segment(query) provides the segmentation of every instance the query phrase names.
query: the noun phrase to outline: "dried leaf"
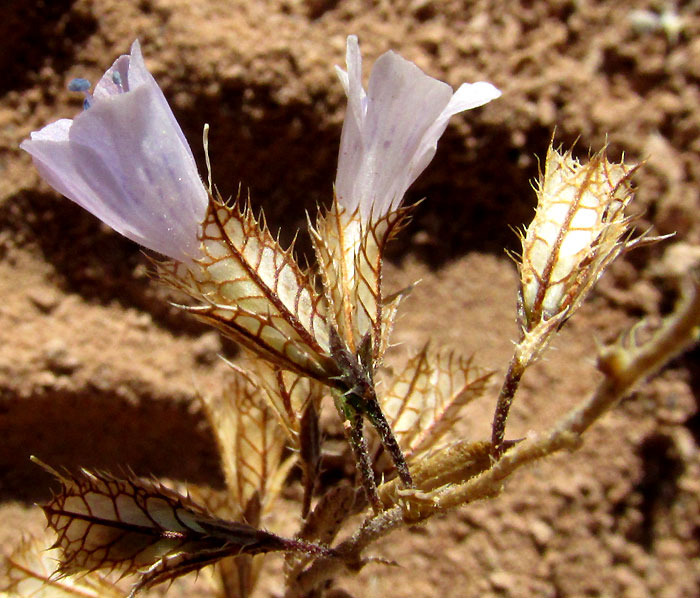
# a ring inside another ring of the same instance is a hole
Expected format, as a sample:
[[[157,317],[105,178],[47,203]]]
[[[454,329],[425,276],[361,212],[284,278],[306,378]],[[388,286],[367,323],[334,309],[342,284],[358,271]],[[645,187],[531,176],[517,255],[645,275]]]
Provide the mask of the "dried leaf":
[[[182,494],[186,494],[192,501],[200,505],[214,515],[223,519],[236,519],[236,513],[238,513],[238,509],[232,506],[233,504],[229,496],[228,488],[219,489],[210,486],[188,483],[181,488],[168,480],[167,485]]]
[[[84,571],[113,570],[125,575],[139,573],[141,577],[132,592],[178,577],[229,556],[284,550],[297,550],[329,556],[330,550],[283,538],[243,523],[226,521],[210,514],[189,499],[156,483],[135,479],[121,480],[107,474],[82,471],[78,476],[57,475],[63,488],[44,508],[49,525],[59,536],[55,546],[63,550],[57,573],[62,576]]]
[[[302,470],[302,484],[304,491],[301,516],[305,519],[309,512],[313,495],[320,472],[321,458],[321,433],[319,423],[319,414],[314,401],[309,401],[300,420],[300,428],[299,441],[300,445],[299,458]]]
[[[164,582],[171,581],[186,574],[198,571],[207,566],[215,564],[225,558],[231,556],[232,551],[229,546],[217,549],[201,550],[194,552],[176,552],[162,557],[149,567],[141,572],[138,580],[132,588],[128,598],[132,598],[139,592]]]
[[[409,360],[404,370],[396,376],[392,386],[381,399],[382,408],[407,459],[413,458],[433,448],[437,442],[456,423],[461,408],[482,394],[492,373],[473,365],[472,360],[459,357],[450,352],[432,352],[427,344],[418,354]]]
[[[234,380],[225,394],[216,399],[204,399],[205,407],[211,426],[215,430],[227,481],[233,501],[227,497],[227,516],[256,525],[280,493],[289,471],[296,461],[296,455],[280,463],[284,444],[292,437],[299,450],[299,457],[303,454],[304,436],[299,427],[303,419],[304,410],[320,401],[321,386],[316,381],[300,376],[294,372],[284,371],[260,360],[255,360],[256,369],[264,371],[270,387],[265,393],[275,398],[269,403],[277,407],[273,410],[260,398],[260,390],[264,385],[253,382],[255,375],[232,366],[235,372]],[[225,598],[248,598],[256,583],[262,566],[261,558],[243,555],[235,558],[222,559],[217,565],[218,585]],[[263,500],[255,516],[252,512],[257,499]],[[282,421],[286,422],[284,428],[279,426]],[[253,445],[252,450],[247,450],[248,445]],[[289,437],[282,430],[289,431]]]
[[[390,212],[362,230],[361,242],[355,257],[356,281],[354,292],[354,301],[357,339],[361,339],[367,334],[371,334],[373,341],[373,362],[380,363],[387,344],[384,340],[388,335],[384,313],[384,302],[381,282],[384,249],[390,240],[406,222],[407,209]],[[393,314],[388,327],[393,327]]]
[[[382,357],[385,353],[389,346],[390,338],[394,325],[400,303],[409,295],[417,283],[415,283],[397,292],[392,294],[383,300],[381,337],[378,349],[378,354]]]
[[[201,319],[213,325],[254,353],[270,362],[320,380],[326,380],[337,374],[328,353],[329,328],[324,298],[316,292],[310,273],[299,267],[293,255],[293,248],[283,250],[271,234],[262,218],[256,219],[249,204],[244,207],[238,201],[230,207],[212,198],[204,221],[201,241],[204,257],[193,263],[166,263],[157,265],[158,274],[161,279],[196,299],[201,305],[183,307]]]
[[[348,518],[357,512],[357,504],[365,506],[366,502],[362,494],[362,490],[355,488],[348,484],[342,484],[332,488],[324,494],[306,520],[297,537],[303,540],[316,542],[326,545],[331,544]],[[306,555],[288,553],[285,556],[285,576],[287,580],[294,579],[299,572],[308,562]]]
[[[360,490],[345,483],[332,488],[322,497],[305,522],[303,527],[299,533],[298,537],[305,540],[327,544],[332,543],[345,521],[356,512],[354,508],[357,502],[365,504]]]
[[[66,576],[59,578],[53,575],[60,552],[58,549],[47,550],[48,541],[35,538],[24,538],[12,552],[0,561],[0,595],[9,598],[123,598],[124,591],[96,572],[75,576]]]
[[[209,422],[215,433],[227,486],[230,505],[229,517],[256,526],[260,524],[260,510],[265,511],[276,497],[278,492],[271,492],[276,473],[280,467],[287,437],[275,414],[261,397],[259,389],[239,371],[234,371],[232,381],[221,395],[202,398]],[[251,506],[254,500],[259,506],[257,517],[252,519]]]
[[[324,215],[319,211],[315,229],[309,221],[308,227],[315,251],[323,285],[329,304],[333,313],[335,325],[341,337],[347,340],[350,349],[355,351],[353,317],[352,290],[355,286],[355,256],[359,247],[361,236],[361,220],[358,212],[353,216],[338,206],[335,199],[332,208]]]

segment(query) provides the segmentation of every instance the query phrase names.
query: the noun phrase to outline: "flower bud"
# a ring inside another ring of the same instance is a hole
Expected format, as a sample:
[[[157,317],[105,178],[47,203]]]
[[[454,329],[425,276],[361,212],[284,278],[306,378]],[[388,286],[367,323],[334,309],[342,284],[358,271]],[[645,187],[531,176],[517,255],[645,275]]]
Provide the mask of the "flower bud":
[[[588,163],[583,164],[573,157],[570,151],[562,154],[550,146],[546,160],[544,173],[536,188],[538,203],[535,217],[522,239],[523,251],[519,268],[521,280],[519,300],[519,319],[523,332],[527,333],[538,325],[555,318],[559,325],[578,308],[592,287],[612,260],[634,243],[625,238],[630,222],[623,212],[633,195],[630,178],[636,167],[608,162],[604,149],[593,156]]]

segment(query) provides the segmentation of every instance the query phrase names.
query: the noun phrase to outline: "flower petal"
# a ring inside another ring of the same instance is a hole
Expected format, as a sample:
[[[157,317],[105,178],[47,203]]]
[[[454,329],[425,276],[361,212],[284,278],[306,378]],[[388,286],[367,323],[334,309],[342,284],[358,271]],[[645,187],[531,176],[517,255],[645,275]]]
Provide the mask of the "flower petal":
[[[121,55],[106,72],[95,87],[94,97],[97,102],[104,97],[130,91],[142,86],[149,86],[153,94],[153,98],[157,99],[164,116],[168,115],[172,127],[178,134],[183,145],[194,161],[189,145],[166,99],[156,81],[146,67],[142,54],[139,41],[135,40],[131,47],[130,55]],[[115,81],[114,73],[118,73],[121,84],[121,88]]]
[[[208,194],[198,175],[194,158],[182,132],[159,87],[144,65],[138,42],[134,42],[131,56],[121,56],[99,81],[89,109],[72,120],[60,120],[31,135],[20,147],[31,154],[40,173],[50,185],[92,213],[118,232],[152,250],[178,260],[189,260],[199,255],[198,228],[206,213]]]
[[[170,111],[164,113],[158,93],[150,86],[141,87],[97,104],[76,118],[70,133],[71,147],[76,168],[95,193],[97,201],[92,207],[84,206],[120,233],[153,250],[180,260],[195,256],[199,244],[197,237],[198,225],[204,218],[208,197],[199,177],[188,147],[173,132]]]
[[[438,139],[444,131],[451,116],[461,111],[479,106],[499,96],[500,92],[489,83],[463,84],[454,95],[450,86],[425,74],[414,64],[391,52],[387,52],[378,59],[371,73],[368,92],[366,96],[361,84],[361,58],[356,36],[349,36],[347,43],[347,72],[337,69],[348,98],[348,108],[343,128],[335,190],[339,205],[351,212],[359,209],[363,220],[377,219],[399,206],[407,189],[426,167],[435,153]]]
[[[366,187],[359,187],[361,211],[365,215],[375,212],[377,217],[384,215],[388,210],[397,207],[409,186],[420,173],[413,170],[410,165],[428,130],[449,102],[453,94],[450,86],[426,75],[415,65],[392,52],[388,52],[378,59],[371,74],[368,93],[369,101],[366,123],[366,151],[365,166],[373,170],[373,176],[358,179]]]
[[[348,68],[347,79],[346,92],[349,98],[350,107],[357,122],[362,123],[366,112],[367,104],[366,94],[362,85],[362,61],[357,36],[349,36],[347,45],[346,60]]]
[[[481,106],[501,96],[501,92],[494,86],[487,82],[477,82],[472,84],[463,83],[454,94],[445,108],[424,135],[420,148],[413,160],[410,169],[413,177],[408,184],[409,187],[429,164],[435,155],[438,141],[446,129],[451,117],[461,112]]]
[[[363,217],[368,217],[372,211],[384,214],[394,202],[399,202],[410,181],[406,180],[409,175],[405,168],[417,149],[426,130],[440,114],[451,98],[452,92],[449,86],[427,76],[416,66],[391,51],[379,58],[373,69],[366,99],[366,112],[357,118],[365,91],[352,84],[360,78],[355,67],[360,65],[356,62],[349,64],[349,114],[344,124],[336,190],[341,205],[352,211],[359,206]]]
[[[33,132],[31,135],[32,139],[57,142],[68,141],[70,128],[72,124],[72,119],[59,119],[59,120],[45,127],[39,131]]]
[[[76,169],[68,137],[69,131],[73,121],[69,119],[62,119],[31,134],[31,138],[23,141],[19,147],[31,154],[34,164],[42,178],[54,189],[90,211],[101,202],[95,196],[93,189],[89,186]]]

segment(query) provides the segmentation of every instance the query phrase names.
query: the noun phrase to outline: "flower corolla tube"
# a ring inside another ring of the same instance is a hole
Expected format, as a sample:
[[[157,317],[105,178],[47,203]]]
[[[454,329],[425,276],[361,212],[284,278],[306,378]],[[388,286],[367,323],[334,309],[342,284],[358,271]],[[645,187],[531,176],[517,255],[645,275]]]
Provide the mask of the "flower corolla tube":
[[[399,207],[408,188],[429,164],[435,154],[438,142],[452,116],[463,111],[481,106],[500,96],[501,92],[490,83],[482,82],[461,85],[456,92],[447,84],[425,74],[414,64],[391,51],[385,53],[376,62],[371,72],[367,92],[362,85],[362,64],[357,36],[349,36],[347,40],[347,71],[335,67],[349,100],[342,131],[335,191],[339,205],[353,214],[357,209],[364,221],[375,220]]]
[[[191,150],[160,88],[144,64],[139,42],[132,43],[130,55],[120,56],[102,77],[91,95],[87,80],[75,79],[68,88],[85,92],[85,110],[73,119],[61,119],[34,133],[19,146],[30,154],[42,178],[55,189],[87,210],[119,233],[147,248],[178,261],[187,261],[197,258],[200,252],[198,234],[208,206],[208,193],[199,176]]]

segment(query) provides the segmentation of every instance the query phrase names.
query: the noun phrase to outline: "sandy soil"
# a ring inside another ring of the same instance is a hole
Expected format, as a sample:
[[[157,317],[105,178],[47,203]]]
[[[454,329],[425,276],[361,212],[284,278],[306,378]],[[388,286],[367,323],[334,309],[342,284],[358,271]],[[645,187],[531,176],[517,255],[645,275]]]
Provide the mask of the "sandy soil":
[[[213,440],[196,405],[196,393],[218,387],[227,372],[217,353],[233,357],[237,348],[168,305],[168,294],[148,279],[140,250],[43,185],[18,145],[31,131],[80,109],[80,100],[64,88],[74,76],[93,80],[139,36],[148,65],[163,87],[202,167],[201,128],[208,121],[214,178],[224,195],[234,192],[240,181],[288,239],[310,209],[330,197],[345,100],[331,66],[343,63],[346,34],[358,34],[367,65],[390,47],[456,87],[462,81],[489,80],[503,91],[502,99],[453,120],[432,166],[410,192],[408,202],[427,196],[410,227],[393,247],[386,283],[392,289],[422,279],[405,307],[396,332],[395,362],[431,337],[503,372],[515,333],[516,269],[503,250],[518,248],[512,230],[531,219],[535,196],[529,186],[556,126],[556,142],[577,144],[581,155],[608,142],[610,157],[648,161],[637,177],[640,226],[677,237],[623,258],[602,280],[594,297],[566,327],[545,360],[527,375],[512,414],[511,436],[542,428],[595,386],[595,341],[610,341],[639,318],[663,316],[676,300],[675,272],[700,251],[700,7],[698,2],[677,2],[681,33],[635,30],[633,8],[663,9],[663,2],[553,0],[549,2],[306,0],[55,0],[47,3],[5,0],[0,30],[0,380],[0,545],[42,526],[42,516],[31,504],[48,496],[49,480],[27,461],[31,453],[57,465],[113,468],[124,466],[180,481],[221,484]],[[357,597],[693,597],[700,586],[699,352],[677,358],[659,377],[645,385],[594,428],[577,454],[560,456],[515,478],[500,499],[463,510],[380,544],[375,552],[401,566],[369,565],[357,578],[340,579],[339,586]],[[494,399],[493,392],[469,410],[457,433],[476,438],[486,437]],[[270,577],[260,594],[274,595],[280,588]]]

